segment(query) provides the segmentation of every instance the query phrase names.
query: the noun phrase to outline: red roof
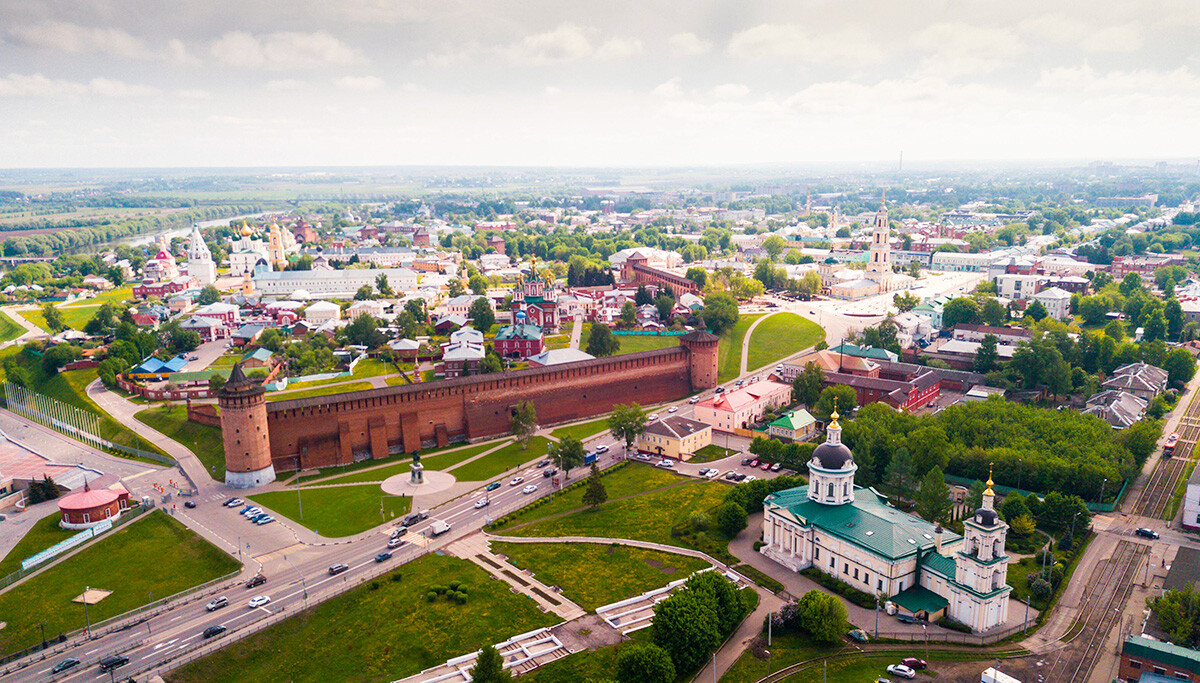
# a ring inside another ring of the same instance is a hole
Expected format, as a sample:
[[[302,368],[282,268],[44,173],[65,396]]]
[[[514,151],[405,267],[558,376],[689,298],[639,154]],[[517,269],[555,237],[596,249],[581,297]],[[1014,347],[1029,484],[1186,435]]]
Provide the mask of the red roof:
[[[90,489],[69,494],[58,501],[59,510],[88,510],[108,505],[115,501],[119,498],[119,493],[109,489]]]

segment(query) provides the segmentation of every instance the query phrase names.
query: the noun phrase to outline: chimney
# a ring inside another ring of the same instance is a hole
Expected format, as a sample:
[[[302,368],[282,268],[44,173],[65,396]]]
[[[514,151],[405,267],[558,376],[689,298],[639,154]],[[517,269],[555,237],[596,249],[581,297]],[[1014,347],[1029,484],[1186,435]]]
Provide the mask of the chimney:
[[[942,537],[943,531],[942,527],[939,525],[935,527],[934,536],[936,551],[940,555],[942,551]]]

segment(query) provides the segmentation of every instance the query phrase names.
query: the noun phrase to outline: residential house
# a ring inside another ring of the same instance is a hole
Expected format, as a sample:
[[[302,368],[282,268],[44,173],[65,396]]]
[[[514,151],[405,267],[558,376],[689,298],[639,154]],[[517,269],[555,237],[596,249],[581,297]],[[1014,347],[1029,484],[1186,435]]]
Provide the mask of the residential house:
[[[1084,413],[1097,416],[1109,423],[1115,429],[1124,429],[1137,422],[1145,415],[1149,402],[1145,399],[1121,390],[1104,390],[1087,399]]]
[[[486,353],[483,334],[474,328],[463,327],[451,333],[449,342],[443,345],[442,370],[444,377],[450,378],[473,374],[477,373],[479,364],[483,359]]]
[[[712,442],[712,426],[703,422],[674,415],[670,415],[665,418],[648,423],[635,443],[637,451],[658,457],[685,461],[690,460],[695,453]]]
[[[341,307],[337,304],[326,301],[317,301],[307,307],[304,311],[304,321],[319,325],[332,320],[341,320]]]
[[[274,366],[275,362],[273,353],[268,349],[260,347],[242,357],[241,362],[244,369],[269,369]]]
[[[1105,389],[1119,389],[1135,395],[1144,399],[1149,400],[1166,390],[1168,382],[1168,373],[1160,368],[1140,362],[1126,365],[1115,369],[1112,374],[1101,386]]]
[[[806,440],[814,434],[816,429],[816,419],[805,409],[796,409],[783,414],[767,426],[767,432],[769,436],[786,441],[799,441]]]
[[[742,388],[715,395],[700,401],[695,407],[695,418],[710,425],[716,430],[729,433],[746,432],[752,426],[761,420],[765,413],[789,404],[791,400],[791,385],[769,380],[762,380],[747,385]]]
[[[1072,294],[1065,290],[1055,287],[1050,287],[1039,292],[1033,295],[1033,299],[1042,303],[1046,309],[1050,317],[1056,320],[1066,320],[1070,315],[1070,305]]]
[[[590,360],[594,359],[594,356],[578,349],[563,348],[547,350],[536,355],[530,356],[526,359],[531,367],[543,367],[568,363]]]

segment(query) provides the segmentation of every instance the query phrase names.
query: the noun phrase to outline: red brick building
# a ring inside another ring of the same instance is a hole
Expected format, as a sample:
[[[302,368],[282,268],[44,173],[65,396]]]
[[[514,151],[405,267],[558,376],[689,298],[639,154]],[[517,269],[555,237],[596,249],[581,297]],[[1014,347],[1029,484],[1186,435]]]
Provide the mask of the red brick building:
[[[106,519],[116,520],[129,506],[129,493],[119,482],[112,488],[102,488],[92,489],[86,482],[83,488],[58,499],[57,503],[61,516],[60,527],[67,529],[86,529]]]
[[[624,282],[642,285],[655,285],[659,287],[669,287],[676,297],[684,293],[700,294],[700,288],[696,282],[680,275],[657,269],[647,265],[648,259],[640,253],[630,254],[621,267],[621,277]]]

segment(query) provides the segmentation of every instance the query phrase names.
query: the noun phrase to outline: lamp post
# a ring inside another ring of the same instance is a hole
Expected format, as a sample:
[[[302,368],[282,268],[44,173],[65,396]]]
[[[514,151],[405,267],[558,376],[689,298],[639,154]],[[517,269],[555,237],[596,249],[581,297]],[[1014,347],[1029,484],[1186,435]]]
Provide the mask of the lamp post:
[[[1075,522],[1080,511],[1076,511],[1074,514],[1072,519],[1071,530],[1070,534],[1072,539],[1073,539]]]
[[[875,636],[877,640],[879,636],[879,620],[880,602],[878,592],[875,595]]]
[[[88,612],[88,598],[87,593],[90,592],[90,586],[85,586],[85,591],[83,597],[83,602],[85,614],[86,630],[87,635],[90,637],[90,618]]]
[[[1020,457],[1018,460],[1018,483],[1017,490],[1019,491],[1021,490],[1021,486],[1023,470],[1023,461]]]
[[[303,519],[303,515],[301,497],[301,492],[300,488],[297,488],[297,499],[299,514],[300,521],[304,520]]]
[[[768,656],[768,665],[767,676],[770,676],[772,671],[772,654],[770,650],[765,651]]]
[[[1098,504],[1103,504],[1103,497],[1107,482],[1107,478],[1103,479],[1100,495],[1097,501]]]
[[[45,621],[38,624],[41,630],[42,649],[46,649],[47,645],[44,628],[45,628]]]
[[[308,596],[306,583],[304,575],[298,571],[295,566],[285,554],[284,559],[300,577],[302,583],[303,595],[305,606],[306,609]]]

